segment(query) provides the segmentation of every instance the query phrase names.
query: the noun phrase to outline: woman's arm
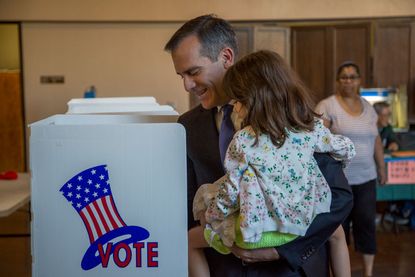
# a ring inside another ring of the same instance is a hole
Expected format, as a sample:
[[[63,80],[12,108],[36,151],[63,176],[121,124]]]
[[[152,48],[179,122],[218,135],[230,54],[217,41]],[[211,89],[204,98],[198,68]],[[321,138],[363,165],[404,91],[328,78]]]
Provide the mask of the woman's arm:
[[[378,135],[376,138],[374,156],[377,167],[378,177],[380,185],[384,185],[386,182],[386,171],[384,159],[384,152],[383,147],[380,136]]]
[[[324,126],[329,129],[332,127],[332,121],[330,117],[329,106],[328,108],[327,100],[323,100],[316,106],[315,110],[317,114],[321,115],[321,118],[323,121]]]
[[[321,119],[323,119],[323,123],[326,128],[330,129],[332,124],[332,123],[329,119],[323,118]]]

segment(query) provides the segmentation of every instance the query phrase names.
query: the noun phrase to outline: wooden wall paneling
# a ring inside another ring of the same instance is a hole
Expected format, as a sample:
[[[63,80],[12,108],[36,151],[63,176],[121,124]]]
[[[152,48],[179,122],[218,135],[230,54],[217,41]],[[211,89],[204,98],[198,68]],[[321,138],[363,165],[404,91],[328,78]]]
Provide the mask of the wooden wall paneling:
[[[298,27],[293,28],[292,41],[292,55],[293,67],[299,74],[306,84],[315,94],[315,101],[319,101],[335,92],[336,71],[339,65],[345,61],[351,60],[357,63],[361,69],[362,81],[362,85],[366,86],[370,85],[370,45],[370,23],[363,24],[329,25]]]
[[[354,61],[359,66],[361,75],[361,83],[362,87],[366,87],[370,86],[370,40],[370,25],[367,24],[357,25],[349,25],[335,26],[334,31],[334,52],[333,61],[335,65],[332,72],[336,72],[339,65],[345,61]]]
[[[413,54],[414,52],[413,23],[405,22],[379,22],[375,27],[374,62],[374,85],[378,87],[397,87],[403,84],[407,86],[408,104],[408,113],[410,122],[415,123],[414,96],[414,61]]]
[[[394,86],[406,83],[408,82],[410,71],[410,50],[411,30],[409,24],[387,24],[377,24],[375,32],[374,59],[374,80],[375,86],[381,87]]]
[[[317,103],[321,99],[325,98],[328,93],[326,85],[326,68],[327,50],[326,36],[327,32],[326,27],[317,26],[315,27],[294,27],[292,30],[292,66],[303,81],[307,87],[311,89],[314,99]]]
[[[415,124],[415,22],[411,22],[410,24],[411,30],[410,37],[411,35],[410,50],[410,58],[411,64],[410,69],[410,73],[408,89],[408,119],[410,123]]]
[[[242,57],[252,52],[253,52],[254,46],[254,30],[253,26],[242,26],[234,25],[234,31],[235,31],[238,44],[239,48],[239,54],[237,58],[238,60]]]
[[[21,88],[20,83],[20,72],[0,72],[0,154],[0,171],[10,170],[25,171],[25,159],[24,126]]]
[[[326,89],[324,97],[327,97],[335,93],[336,87],[336,82],[335,84],[337,66],[335,58],[336,49],[335,48],[335,39],[336,33],[335,26],[326,26],[326,46],[325,69],[325,89]],[[318,99],[321,100],[323,99]]]
[[[256,26],[254,29],[254,46],[253,44],[254,51],[262,50],[266,49],[267,50],[271,50],[276,52],[284,58],[289,65],[290,63],[290,29],[285,27],[263,26]]]

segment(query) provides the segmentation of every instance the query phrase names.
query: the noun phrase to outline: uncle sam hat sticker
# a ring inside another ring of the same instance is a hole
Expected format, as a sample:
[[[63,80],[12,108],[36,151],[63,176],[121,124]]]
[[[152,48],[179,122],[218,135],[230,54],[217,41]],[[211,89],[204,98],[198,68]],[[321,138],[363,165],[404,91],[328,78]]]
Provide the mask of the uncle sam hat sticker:
[[[87,250],[82,259],[81,265],[82,269],[87,270],[91,269],[102,263],[101,257],[97,254],[104,245],[110,242],[114,242],[114,246],[110,250],[110,256],[120,243],[126,244],[130,244],[147,239],[150,235],[146,229],[136,226],[127,226],[119,214],[116,207],[111,190],[109,180],[108,170],[106,165],[100,165],[85,170],[74,176],[61,187],[60,191],[80,216],[87,230],[88,236],[90,241],[90,245]]]

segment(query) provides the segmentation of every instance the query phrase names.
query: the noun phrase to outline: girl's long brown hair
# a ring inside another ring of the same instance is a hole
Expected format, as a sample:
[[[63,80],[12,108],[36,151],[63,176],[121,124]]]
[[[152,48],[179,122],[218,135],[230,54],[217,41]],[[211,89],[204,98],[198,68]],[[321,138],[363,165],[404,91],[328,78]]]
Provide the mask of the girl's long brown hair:
[[[228,96],[244,105],[247,111],[247,115],[244,120],[243,126],[251,125],[256,135],[255,145],[258,141],[258,134],[263,133],[269,135],[273,144],[280,148],[283,145],[287,136],[286,130],[289,130],[293,132],[312,131],[314,127],[314,118],[320,116],[313,111],[314,104],[309,91],[296,74],[277,53],[271,51],[263,50],[248,55],[244,57],[229,69],[225,75],[223,82],[223,87],[225,92]]]

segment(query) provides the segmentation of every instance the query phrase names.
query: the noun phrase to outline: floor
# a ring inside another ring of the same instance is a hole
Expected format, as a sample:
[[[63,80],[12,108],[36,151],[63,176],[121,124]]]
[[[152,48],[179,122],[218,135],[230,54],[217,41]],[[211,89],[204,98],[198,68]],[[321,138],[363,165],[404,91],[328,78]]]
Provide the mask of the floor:
[[[373,277],[410,277],[415,276],[415,231],[410,231],[409,228],[400,228],[398,235],[391,231],[391,226],[385,226],[386,228],[378,228],[377,234],[378,252],[375,258]],[[351,263],[352,277],[359,277],[363,276],[363,267],[361,261],[361,255],[353,251],[352,247],[349,248]]]
[[[389,230],[384,230],[380,229],[377,234],[378,236],[378,253],[376,257],[374,271],[374,276],[379,277],[410,277],[415,276],[415,231],[411,231],[407,229],[400,231],[397,235]],[[31,277],[30,237],[6,237],[0,236],[0,277]],[[362,276],[362,269],[360,255],[350,249],[352,269],[352,277],[358,277]]]

